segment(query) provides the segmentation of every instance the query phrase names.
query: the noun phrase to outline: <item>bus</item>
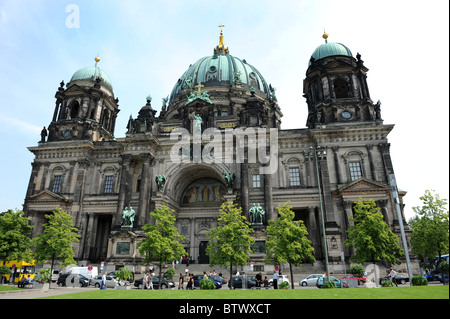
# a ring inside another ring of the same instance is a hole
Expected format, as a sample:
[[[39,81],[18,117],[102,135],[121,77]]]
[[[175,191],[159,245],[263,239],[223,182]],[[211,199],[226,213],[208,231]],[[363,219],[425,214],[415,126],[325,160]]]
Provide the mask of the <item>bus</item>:
[[[12,261],[8,261],[4,263],[4,261],[0,261],[0,266],[6,265],[10,269],[10,273],[1,275],[0,283],[18,283],[24,276],[28,277],[29,275],[31,280],[34,280],[36,266],[34,261],[28,263],[23,260],[20,261],[14,260]],[[12,280],[11,278],[12,275]]]

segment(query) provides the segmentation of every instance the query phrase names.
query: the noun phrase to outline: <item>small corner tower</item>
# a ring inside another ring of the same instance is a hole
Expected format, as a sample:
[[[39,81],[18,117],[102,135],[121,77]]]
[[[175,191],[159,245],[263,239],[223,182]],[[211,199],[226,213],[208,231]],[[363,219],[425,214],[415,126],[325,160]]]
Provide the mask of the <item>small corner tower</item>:
[[[303,87],[303,96],[307,99],[308,111],[307,127],[311,129],[325,125],[377,124],[382,123],[380,112],[380,104],[379,100],[375,105],[371,100],[366,79],[368,70],[364,65],[358,52],[355,59],[349,48],[340,43],[332,43],[328,42],[328,34],[324,32],[323,36],[325,42],[316,48],[311,56],[306,74]]]
[[[111,81],[108,75],[98,67],[99,57],[95,57],[95,65],[83,68],[74,73],[71,79],[64,89],[64,81],[62,81],[55,95],[56,103],[53,118],[48,128],[48,142],[70,140],[89,140],[94,141],[113,140],[116,118],[119,111],[118,104],[118,99],[114,97]]]

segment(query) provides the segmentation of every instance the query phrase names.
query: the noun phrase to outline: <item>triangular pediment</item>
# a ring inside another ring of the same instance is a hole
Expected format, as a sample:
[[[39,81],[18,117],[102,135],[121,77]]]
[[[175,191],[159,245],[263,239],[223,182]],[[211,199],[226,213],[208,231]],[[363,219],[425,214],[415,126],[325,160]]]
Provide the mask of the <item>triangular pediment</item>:
[[[362,177],[338,189],[337,192],[342,194],[347,193],[363,193],[380,192],[385,192],[390,190],[391,189],[387,186],[378,182]]]
[[[341,68],[353,68],[353,66],[345,61],[339,60],[338,60],[326,65],[326,68],[338,69]]]
[[[47,202],[52,201],[52,202],[56,201],[61,202],[67,202],[67,199],[63,196],[59,195],[48,190],[44,190],[40,192],[31,196],[30,199],[30,200],[38,202]]]
[[[75,93],[73,92],[79,93],[83,92],[84,94],[85,89],[77,84],[73,84],[71,85],[65,90],[65,94],[70,93]]]

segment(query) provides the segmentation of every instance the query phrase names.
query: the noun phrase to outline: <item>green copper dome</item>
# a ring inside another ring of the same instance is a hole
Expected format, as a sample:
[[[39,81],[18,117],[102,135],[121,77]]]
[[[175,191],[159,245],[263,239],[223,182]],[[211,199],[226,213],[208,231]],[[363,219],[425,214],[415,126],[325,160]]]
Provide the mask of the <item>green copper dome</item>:
[[[317,47],[313,53],[311,57],[312,58],[314,58],[314,60],[318,60],[326,57],[333,56],[347,56],[352,57],[352,54],[350,50],[344,45],[340,43],[324,43]],[[311,65],[311,60],[310,58],[309,65]]]
[[[112,90],[112,84],[110,79],[108,75],[102,70],[96,66],[89,66],[81,69],[75,72],[72,77],[70,81],[70,82],[80,80],[88,80],[94,82],[95,82],[96,78],[100,77],[101,79],[101,85],[103,85],[109,89]]]
[[[227,53],[223,54],[218,53],[211,56],[207,56],[200,59],[189,67],[178,80],[171,93],[169,104],[171,104],[180,94],[184,87],[188,87],[192,88],[200,82],[205,86],[205,90],[208,90],[207,87],[216,86],[229,86],[235,84],[240,81],[242,85],[254,88],[267,94],[269,91],[268,85],[263,77],[257,69],[245,61],[247,60],[242,60]]]

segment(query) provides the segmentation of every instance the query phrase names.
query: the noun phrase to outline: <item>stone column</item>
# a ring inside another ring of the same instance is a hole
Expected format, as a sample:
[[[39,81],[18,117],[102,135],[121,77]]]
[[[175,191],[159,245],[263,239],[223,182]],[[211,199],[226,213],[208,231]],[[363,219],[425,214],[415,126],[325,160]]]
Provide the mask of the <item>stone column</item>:
[[[377,181],[376,169],[375,167],[373,155],[373,144],[367,144],[366,147],[368,151],[369,163],[371,172],[371,176],[374,181]]]
[[[125,205],[126,196],[128,192],[131,185],[129,185],[128,181],[130,166],[131,159],[131,155],[122,155],[122,169],[120,182],[118,202],[116,213],[113,215],[112,224],[113,227],[120,227],[122,219],[122,213],[124,209]]]
[[[26,198],[28,198],[34,194],[35,187],[36,187],[35,183],[41,163],[36,162],[32,162],[31,164],[32,166],[32,170],[28,186],[26,196]]]
[[[248,212],[249,208],[249,195],[248,174],[248,164],[246,163],[242,163],[240,164],[241,168],[241,198],[242,204],[241,202],[243,213],[244,211],[244,216],[249,220]]]
[[[146,214],[148,214],[149,199],[151,190],[150,165],[151,161],[154,158],[150,154],[146,153],[141,154],[142,162],[141,180],[140,184],[139,203],[138,216],[137,221],[137,225],[140,229],[145,223]]]
[[[264,197],[266,214],[264,224],[266,224],[267,225],[269,220],[273,220],[277,218],[276,217],[274,213],[273,204],[272,183],[272,175],[270,174],[264,174]]]
[[[316,206],[309,206],[308,209],[308,213],[309,215],[307,228],[309,235],[309,237],[316,252],[314,255],[317,257],[321,255],[322,253],[320,241],[319,225],[318,225],[316,217]]]
[[[85,189],[85,186],[87,171],[90,165],[90,162],[86,160],[79,160],[78,163],[78,170],[73,197],[73,204],[72,208],[73,212],[77,212],[76,218],[75,225],[80,225],[82,209]]]
[[[339,153],[338,155],[339,147],[337,146],[333,146],[332,149],[333,149],[334,157],[334,162],[336,174],[336,178],[337,184],[341,184],[342,182],[342,177],[339,162]]]
[[[45,162],[43,163],[44,167],[40,188],[40,191],[44,190],[46,186],[46,182],[48,178],[48,174],[50,163],[51,162]],[[49,187],[51,186],[50,184]]]

